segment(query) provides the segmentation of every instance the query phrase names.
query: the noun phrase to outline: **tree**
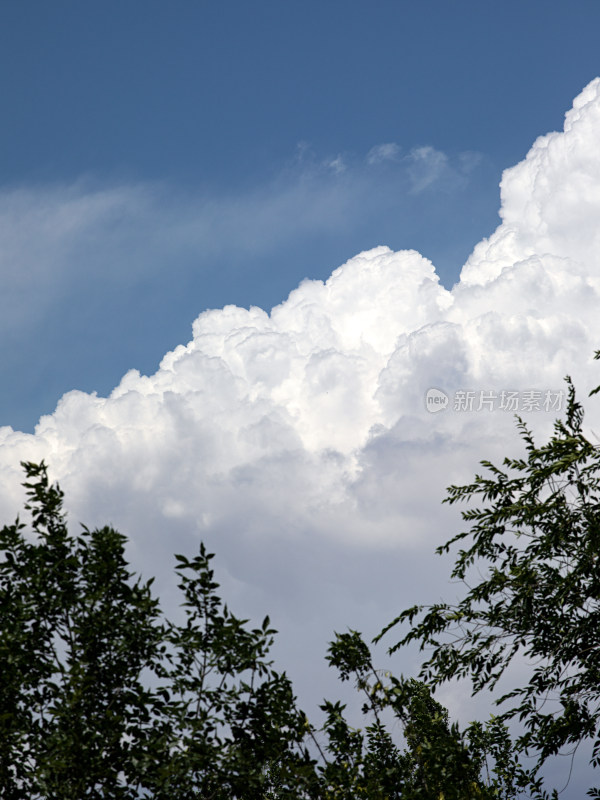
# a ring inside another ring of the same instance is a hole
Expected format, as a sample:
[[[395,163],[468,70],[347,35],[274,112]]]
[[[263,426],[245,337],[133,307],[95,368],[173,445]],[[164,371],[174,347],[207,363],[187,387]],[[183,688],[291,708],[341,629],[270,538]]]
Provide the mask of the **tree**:
[[[514,757],[506,729],[499,724],[475,725],[461,733],[422,682],[401,680],[374,670],[368,647],[356,631],[336,636],[327,656],[344,681],[352,677],[365,698],[363,711],[369,721],[364,730],[349,726],[341,703],[324,702],[325,724],[318,730],[298,707],[288,677],[274,669],[267,656],[274,636],[268,617],[255,629],[233,615],[219,597],[210,563],[213,556],[201,545],[197,557],[176,556],[184,619],[179,625],[164,618],[151,584],[132,574],[124,557],[125,537],[110,527],[69,535],[63,510],[63,491],[49,482],[45,464],[24,463],[32,531],[19,521],[0,530],[0,797],[4,800],[82,800],[86,798],[181,800],[196,798],[260,800],[385,800],[463,800],[511,797],[527,778]],[[390,712],[405,733],[403,750],[383,720]],[[491,777],[485,781],[481,772],[491,758]]]
[[[351,728],[343,717],[344,707],[339,703],[326,702],[322,707],[328,716],[324,729],[328,737],[329,758],[324,758],[323,775],[328,792],[323,796],[332,800],[352,800],[360,796],[374,800],[513,800],[522,789],[534,787],[531,775],[521,767],[506,728],[497,718],[484,725],[474,722],[461,732],[456,724],[449,725],[448,712],[432,697],[428,686],[422,681],[401,679],[374,669],[368,647],[356,631],[337,636],[330,646],[328,656],[329,664],[338,668],[342,681],[352,677],[365,698],[363,713],[373,720],[364,731]],[[391,712],[393,720],[399,722],[404,734],[405,750],[399,751],[383,719]]]
[[[484,460],[485,473],[466,486],[450,486],[445,502],[454,503],[478,498],[483,504],[461,514],[471,526],[437,549],[446,554],[455,543],[467,543],[459,551],[451,576],[465,583],[467,592],[457,604],[440,603],[425,607],[416,605],[403,611],[378,636],[403,623],[412,626],[389,652],[414,642],[431,651],[421,667],[420,677],[433,687],[454,678],[470,677],[474,693],[494,689],[510,664],[520,655],[532,663],[529,681],[504,693],[494,701],[505,709],[498,716],[499,721],[520,720],[525,727],[517,742],[517,750],[537,754],[537,768],[564,748],[590,739],[594,742],[592,765],[600,764],[600,450],[583,434],[583,411],[570,379],[565,421],[557,420],[549,443],[537,447],[531,433],[520,418],[518,424],[526,449],[526,458],[504,459],[503,470]],[[589,796],[600,797],[600,789],[590,789]]]
[[[289,680],[265,659],[274,634],[267,617],[260,628],[250,629],[232,614],[217,596],[210,558],[202,545],[196,559],[176,558],[186,620],[178,626],[161,618],[158,600],[151,595],[151,581],[134,580],[124,558],[125,537],[108,527],[70,537],[62,510],[63,491],[49,484],[45,465],[24,464],[34,538],[24,535],[20,521],[0,531],[0,739],[0,796],[6,800],[19,798],[192,798],[264,798],[270,763],[279,762],[280,797],[293,797],[297,788],[313,780],[313,762],[302,742],[306,731],[306,716],[297,709]]]

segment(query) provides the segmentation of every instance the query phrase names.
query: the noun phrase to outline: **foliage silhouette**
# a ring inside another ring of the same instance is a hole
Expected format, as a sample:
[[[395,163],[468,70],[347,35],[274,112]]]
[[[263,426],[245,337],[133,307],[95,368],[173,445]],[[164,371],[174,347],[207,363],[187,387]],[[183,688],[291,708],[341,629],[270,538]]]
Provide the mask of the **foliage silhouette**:
[[[178,625],[164,618],[150,581],[144,582],[130,571],[124,555],[125,537],[108,526],[74,536],[68,532],[60,487],[50,484],[45,464],[24,463],[32,532],[19,521],[0,530],[0,797],[5,800],[81,800],[85,798],[184,800],[195,798],[262,800],[348,800],[359,797],[371,800],[462,800],[512,797],[528,780],[515,757],[507,731],[497,720],[460,731],[422,682],[401,680],[374,670],[369,649],[356,631],[336,635],[326,656],[343,681],[352,679],[364,698],[365,729],[351,728],[340,702],[323,702],[324,724],[317,729],[299,709],[288,676],[275,670],[268,656],[274,634],[268,616],[258,628],[234,616],[219,597],[209,554],[202,544],[196,557],[175,556],[185,621]],[[395,742],[385,715],[400,723],[405,742]],[[489,761],[489,777],[481,777]]]
[[[539,447],[521,418],[518,424],[526,449],[526,458],[504,460],[502,469],[482,460],[487,474],[477,475],[471,485],[450,487],[446,503],[477,499],[483,504],[462,513],[471,530],[459,533],[437,551],[446,554],[455,543],[465,543],[459,551],[451,576],[466,584],[465,597],[457,604],[438,603],[427,607],[414,606],[401,612],[376,639],[403,623],[411,627],[390,649],[391,653],[413,642],[430,651],[420,670],[420,678],[433,687],[455,678],[470,678],[474,693],[494,689],[511,663],[522,656],[532,664],[529,681],[500,695],[495,702],[504,708],[497,718],[503,723],[516,718],[524,727],[516,745],[517,751],[537,756],[535,774],[549,757],[586,740],[593,740],[592,766],[600,764],[600,450],[583,435],[583,409],[577,398],[569,377],[566,419],[557,421],[550,442]],[[600,798],[600,789],[592,787],[587,794]],[[538,780],[539,797],[548,797]]]

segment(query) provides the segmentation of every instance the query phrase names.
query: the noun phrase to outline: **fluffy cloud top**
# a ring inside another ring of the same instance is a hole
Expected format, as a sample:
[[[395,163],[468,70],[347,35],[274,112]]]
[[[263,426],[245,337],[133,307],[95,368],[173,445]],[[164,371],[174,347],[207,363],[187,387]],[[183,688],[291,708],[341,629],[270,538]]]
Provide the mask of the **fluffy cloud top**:
[[[164,576],[170,552],[193,548],[200,536],[217,552],[227,590],[250,614],[270,612],[282,629],[281,654],[308,697],[317,660],[334,628],[350,625],[375,634],[404,604],[438,595],[445,566],[431,561],[432,548],[458,529],[457,513],[440,506],[446,484],[471,478],[481,458],[497,459],[520,450],[510,406],[500,409],[509,392],[540,407],[523,414],[534,430],[545,436],[558,412],[556,403],[544,411],[547,393],[563,390],[562,377],[570,372],[582,393],[600,382],[591,358],[600,341],[600,79],[594,80],[576,99],[562,131],[538,138],[524,161],[503,174],[501,224],[492,236],[476,246],[452,292],[442,288],[432,263],[415,251],[394,252],[383,246],[362,253],[334,271],[327,281],[305,281],[270,313],[231,306],[201,314],[194,322],[192,340],[168,353],[153,376],[129,371],[108,398],[70,391],[52,414],[41,418],[34,435],[0,429],[0,511],[4,519],[14,515],[21,499],[19,461],[45,459],[67,493],[72,517],[92,525],[111,521],[130,536],[135,564]],[[434,151],[414,152],[415,181],[423,181],[445,165]],[[448,395],[448,407],[435,414],[426,407],[425,394],[432,386]],[[369,156],[374,161],[396,157],[393,145],[382,145]],[[471,397],[472,410],[454,410],[458,399]],[[590,403],[590,427],[600,417]]]
[[[501,188],[502,205],[500,213],[503,222],[494,235],[477,246],[463,269],[461,281],[466,284],[486,284],[497,277],[504,268],[518,265],[530,257],[553,255],[566,261],[565,269],[588,279],[596,286],[600,277],[600,227],[598,223],[600,207],[600,161],[594,144],[600,128],[600,79],[595,79],[579,95],[565,118],[564,133],[550,133],[537,139],[524,161],[504,173]]]

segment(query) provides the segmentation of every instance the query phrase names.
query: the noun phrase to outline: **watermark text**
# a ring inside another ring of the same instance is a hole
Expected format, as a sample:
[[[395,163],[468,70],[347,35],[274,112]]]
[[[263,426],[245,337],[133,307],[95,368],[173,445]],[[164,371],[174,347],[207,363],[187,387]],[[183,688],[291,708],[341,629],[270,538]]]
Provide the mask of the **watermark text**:
[[[425,407],[431,413],[437,413],[448,409],[459,413],[474,412],[490,412],[497,411],[513,413],[548,412],[560,412],[563,408],[565,397],[565,390],[536,389],[520,390],[491,390],[483,389],[475,390],[459,389],[451,393],[438,388],[432,387],[425,392]]]

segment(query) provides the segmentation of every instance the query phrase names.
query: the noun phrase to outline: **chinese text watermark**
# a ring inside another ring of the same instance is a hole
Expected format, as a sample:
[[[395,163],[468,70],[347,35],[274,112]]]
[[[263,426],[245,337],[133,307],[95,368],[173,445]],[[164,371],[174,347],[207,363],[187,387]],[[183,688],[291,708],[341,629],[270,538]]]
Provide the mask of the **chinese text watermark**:
[[[515,413],[525,413],[538,411],[551,412],[558,412],[562,410],[565,397],[565,390],[543,390],[533,389],[517,391],[509,390],[457,390],[450,394],[438,388],[428,388],[425,397],[426,410],[433,414],[450,408],[456,412],[484,412],[501,411]]]

